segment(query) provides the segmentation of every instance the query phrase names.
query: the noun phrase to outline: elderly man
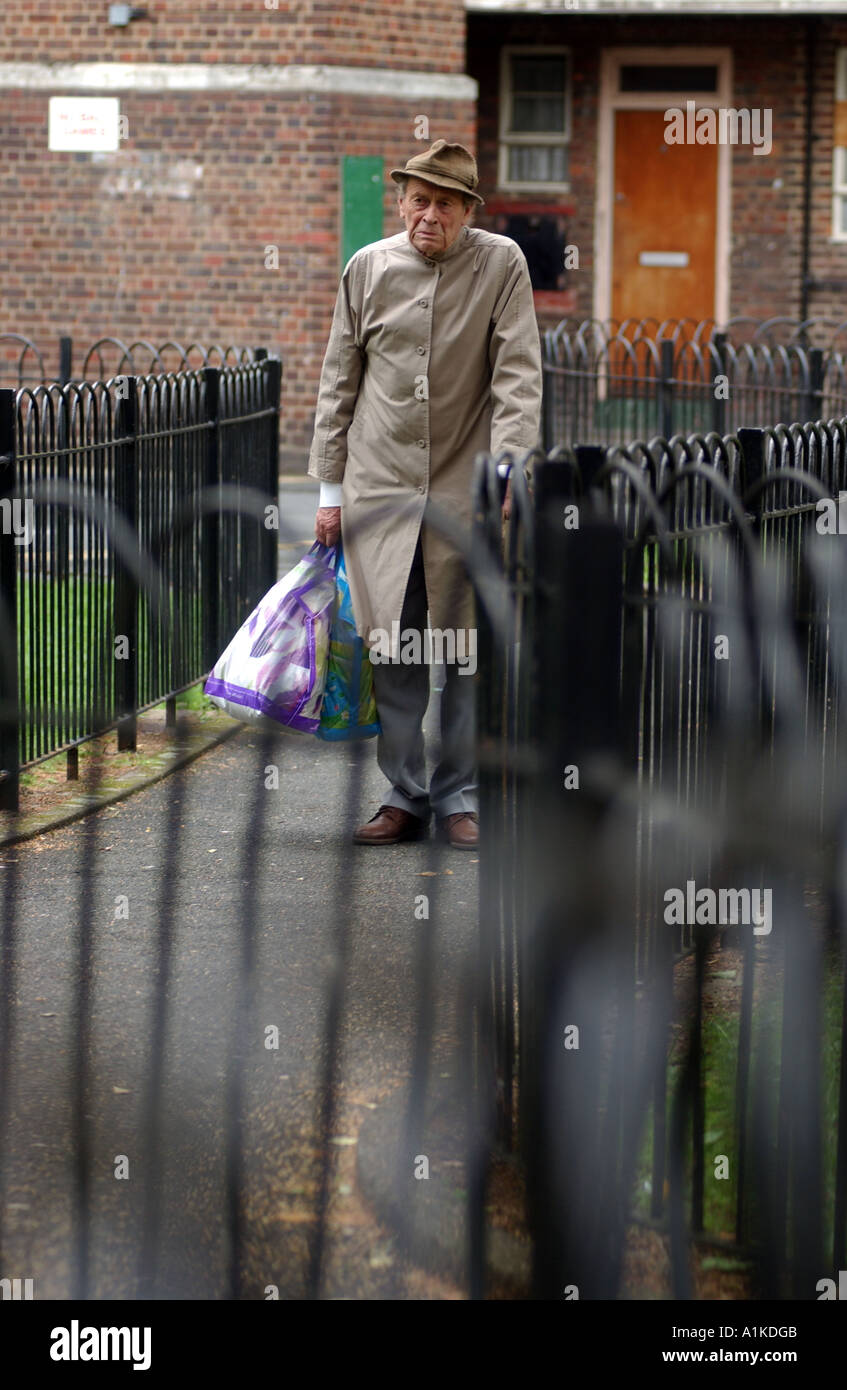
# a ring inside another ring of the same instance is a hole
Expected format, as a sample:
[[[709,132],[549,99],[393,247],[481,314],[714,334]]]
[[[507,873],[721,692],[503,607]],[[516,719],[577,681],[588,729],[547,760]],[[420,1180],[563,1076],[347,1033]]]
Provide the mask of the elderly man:
[[[439,833],[456,849],[474,849],[478,843],[474,681],[468,666],[448,660],[440,707],[441,743],[439,760],[427,789],[423,720],[430,697],[429,667],[408,654],[422,652],[429,609],[431,637],[452,632],[458,652],[475,651],[474,595],[462,558],[437,523],[445,514],[470,532],[472,468],[476,452],[511,450],[516,458],[538,443],[541,391],[539,338],[526,259],[513,240],[470,226],[474,205],[481,204],[475,160],[462,145],[439,140],[390,174],[399,186],[398,210],[406,231],[359,249],[343,271],[320,382],[308,473],[322,482],[314,534],[323,544],[334,544],[342,534],[357,630],[370,648],[381,731],[376,756],[391,788],[374,817],[354,834],[356,844],[387,845],[422,836],[434,812]],[[391,633],[391,660],[377,663],[375,643]]]

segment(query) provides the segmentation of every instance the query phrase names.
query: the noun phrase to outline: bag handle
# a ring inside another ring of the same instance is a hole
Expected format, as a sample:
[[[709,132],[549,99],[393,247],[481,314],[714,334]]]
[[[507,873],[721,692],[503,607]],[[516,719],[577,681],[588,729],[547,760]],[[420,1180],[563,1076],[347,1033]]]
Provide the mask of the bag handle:
[[[328,567],[333,568],[337,573],[341,559],[342,549],[342,543],[340,538],[338,542],[331,546],[327,546],[317,540],[315,540],[307,553],[310,555],[319,554],[325,559]]]
[[[318,555],[326,560],[328,566],[337,569],[340,549],[340,542],[331,546],[327,546],[315,539],[307,553],[309,556]]]

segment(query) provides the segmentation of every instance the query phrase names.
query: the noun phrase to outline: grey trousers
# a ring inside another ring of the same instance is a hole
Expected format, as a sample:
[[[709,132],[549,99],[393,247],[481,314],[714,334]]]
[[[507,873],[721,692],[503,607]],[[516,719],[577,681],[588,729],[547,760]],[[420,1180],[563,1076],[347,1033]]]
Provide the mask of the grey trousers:
[[[377,760],[381,770],[391,785],[381,804],[397,807],[427,820],[431,811],[439,818],[458,812],[478,811],[475,759],[475,675],[460,674],[461,666],[450,662],[439,668],[444,674],[444,687],[440,694],[440,753],[428,790],[423,721],[430,698],[430,665],[408,665],[397,662],[373,665],[375,694],[382,731],[377,740]],[[423,632],[427,624],[427,600],[421,544],[419,539],[408,582],[401,619],[401,632],[411,628]]]

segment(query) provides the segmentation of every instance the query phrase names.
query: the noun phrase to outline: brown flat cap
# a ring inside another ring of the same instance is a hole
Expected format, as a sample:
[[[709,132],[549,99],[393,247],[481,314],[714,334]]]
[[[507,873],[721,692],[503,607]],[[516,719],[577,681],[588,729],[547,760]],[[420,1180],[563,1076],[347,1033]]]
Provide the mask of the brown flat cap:
[[[484,205],[484,200],[475,190],[478,184],[478,174],[476,162],[471,154],[463,145],[439,139],[432,144],[429,149],[410,158],[404,168],[389,171],[392,179],[417,177],[425,181],[469,195],[479,203]]]

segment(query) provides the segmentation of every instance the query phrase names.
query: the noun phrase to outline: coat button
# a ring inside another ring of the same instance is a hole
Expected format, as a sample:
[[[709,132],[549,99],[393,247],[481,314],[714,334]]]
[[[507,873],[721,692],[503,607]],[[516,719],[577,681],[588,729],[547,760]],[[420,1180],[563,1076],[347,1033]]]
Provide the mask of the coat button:
[[[425,348],[422,346],[418,346],[416,350],[419,355],[423,355],[425,352]]]
[[[419,439],[417,442],[418,447],[422,448],[426,448],[426,439]]]
[[[425,489],[423,485],[419,485],[417,489],[419,493],[424,493]]]
[[[418,300],[419,306],[424,308],[428,307],[428,301],[424,299]]]

